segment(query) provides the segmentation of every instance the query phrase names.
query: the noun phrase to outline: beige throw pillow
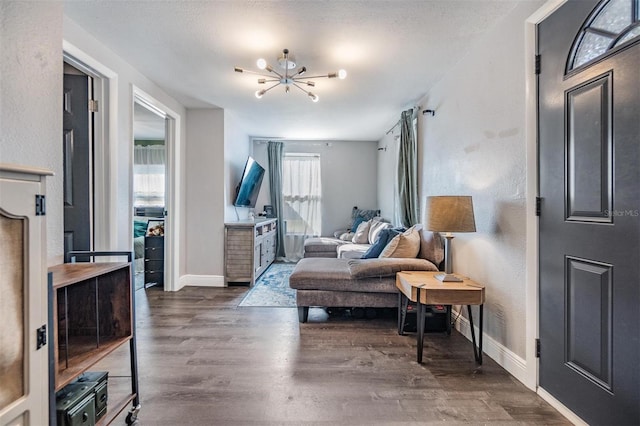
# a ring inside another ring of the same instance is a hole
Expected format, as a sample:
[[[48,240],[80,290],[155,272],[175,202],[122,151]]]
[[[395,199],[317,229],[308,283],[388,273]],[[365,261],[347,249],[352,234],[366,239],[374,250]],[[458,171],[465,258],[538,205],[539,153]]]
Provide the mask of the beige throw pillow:
[[[352,242],[358,244],[368,244],[368,235],[371,221],[367,221],[359,224],[356,230],[355,234],[352,239]]]
[[[387,245],[379,257],[382,258],[416,258],[420,249],[420,233],[415,227],[411,227],[405,232],[394,237]]]

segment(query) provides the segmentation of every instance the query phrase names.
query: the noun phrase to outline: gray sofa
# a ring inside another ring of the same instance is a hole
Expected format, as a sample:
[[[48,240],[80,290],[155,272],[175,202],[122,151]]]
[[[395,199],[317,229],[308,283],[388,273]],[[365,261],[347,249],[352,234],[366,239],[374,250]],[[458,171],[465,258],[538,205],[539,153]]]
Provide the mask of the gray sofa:
[[[420,229],[421,239],[420,251],[417,258],[384,258],[362,259],[344,259],[314,256],[304,258],[299,261],[289,279],[290,287],[296,289],[296,300],[300,322],[307,322],[309,306],[332,307],[349,307],[378,308],[398,306],[398,294],[395,284],[395,274],[400,271],[423,270],[438,270],[444,258],[444,250],[441,235]]]

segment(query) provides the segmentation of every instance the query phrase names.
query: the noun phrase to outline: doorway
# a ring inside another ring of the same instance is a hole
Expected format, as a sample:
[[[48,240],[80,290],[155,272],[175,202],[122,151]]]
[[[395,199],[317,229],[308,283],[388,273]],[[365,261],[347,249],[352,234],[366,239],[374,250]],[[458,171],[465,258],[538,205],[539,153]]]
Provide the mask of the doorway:
[[[640,337],[637,332],[640,321],[640,215],[639,211],[640,147],[637,141],[640,125],[637,118],[640,113],[640,45],[640,11],[636,0],[593,0],[589,1],[568,1],[538,25],[539,81],[539,194],[541,198],[539,228],[539,331],[540,343],[539,386],[589,424],[640,424]]]
[[[93,109],[89,101],[93,99],[93,78],[87,74],[65,62],[64,67],[63,94],[63,179],[64,255],[73,250],[82,250],[87,251],[93,249],[93,162]]]
[[[165,266],[164,258],[165,248],[165,228],[164,223],[166,211],[167,151],[166,139],[167,131],[167,119],[165,114],[147,103],[142,99],[135,98],[133,113],[133,210],[134,281],[136,290],[152,287],[164,288]]]

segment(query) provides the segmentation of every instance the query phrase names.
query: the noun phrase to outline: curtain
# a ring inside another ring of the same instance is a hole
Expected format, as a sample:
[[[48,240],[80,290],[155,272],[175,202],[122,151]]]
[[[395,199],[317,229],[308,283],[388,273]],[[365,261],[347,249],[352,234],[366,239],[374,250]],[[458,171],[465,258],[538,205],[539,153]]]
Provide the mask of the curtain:
[[[414,129],[414,123],[413,108],[402,112],[400,122],[401,129],[398,159],[397,181],[400,219],[403,226],[408,227],[418,223],[419,219],[419,207],[417,189],[417,146],[416,137]]]
[[[282,189],[284,210],[283,215],[286,224],[285,235],[285,256],[287,261],[296,261],[303,257],[304,247],[304,242],[307,238],[321,235],[321,180],[320,157],[316,154],[286,154],[283,159],[283,182]]]
[[[277,234],[276,257],[281,259],[285,257],[284,242],[284,219],[282,213],[283,209],[282,194],[282,161],[283,143],[270,141],[268,144],[268,161],[269,173],[270,199],[273,210],[277,220]]]
[[[164,145],[150,145],[144,146],[138,145],[134,147],[134,166],[133,170],[134,174],[133,184],[134,198],[134,206],[139,207],[148,207],[152,206],[165,207],[165,168],[166,158]]]

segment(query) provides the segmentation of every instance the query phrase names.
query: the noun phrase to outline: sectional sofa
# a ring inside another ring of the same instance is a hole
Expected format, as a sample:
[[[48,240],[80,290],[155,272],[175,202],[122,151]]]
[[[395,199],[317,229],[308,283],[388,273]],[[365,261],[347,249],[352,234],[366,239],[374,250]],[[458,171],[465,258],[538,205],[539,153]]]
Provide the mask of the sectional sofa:
[[[440,234],[419,229],[419,247],[418,254],[412,258],[402,257],[359,259],[337,258],[337,249],[345,244],[335,244],[336,251],[326,250],[324,257],[319,255],[322,251],[315,251],[313,256],[307,256],[299,261],[289,279],[290,287],[296,289],[296,299],[300,322],[305,323],[308,318],[309,306],[330,307],[375,307],[398,307],[398,294],[395,284],[395,274],[400,271],[431,270],[438,270],[444,258],[444,246]]]

